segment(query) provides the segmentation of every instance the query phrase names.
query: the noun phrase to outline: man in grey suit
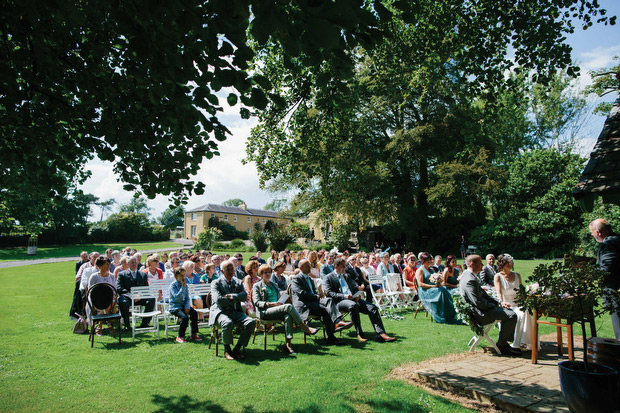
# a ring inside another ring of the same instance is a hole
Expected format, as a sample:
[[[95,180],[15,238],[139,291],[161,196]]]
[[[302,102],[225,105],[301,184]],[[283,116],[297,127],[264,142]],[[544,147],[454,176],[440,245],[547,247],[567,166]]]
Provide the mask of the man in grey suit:
[[[129,295],[133,286],[149,286],[147,274],[138,270],[138,259],[134,256],[130,256],[128,262],[129,269],[118,273],[117,284],[118,304],[125,326],[123,331],[127,332],[130,328],[129,313],[129,308],[131,305],[131,298]],[[145,306],[145,311],[149,312],[153,311],[155,304],[155,299],[142,299],[140,300],[134,300],[136,304]],[[146,317],[142,319],[139,329],[147,327],[152,317]]]
[[[603,219],[596,219],[589,224],[589,229],[592,235],[599,244],[597,259],[599,265],[599,269],[608,273],[604,280],[604,285],[606,289],[610,290],[610,296],[604,296],[603,300],[613,300],[613,304],[617,309],[620,305],[616,293],[620,287],[620,237],[614,233],[609,222]],[[611,316],[614,333],[616,339],[620,339],[620,316],[618,312],[612,312]]]
[[[209,326],[216,324],[222,329],[226,360],[240,360],[245,358],[245,355],[241,354],[240,349],[247,346],[250,338],[257,322],[242,312],[241,303],[247,301],[247,294],[241,282],[235,278],[235,269],[233,263],[229,261],[224,261],[221,266],[223,276],[212,282],[211,286],[212,304],[210,309]],[[241,329],[240,336],[235,347],[231,351],[231,346],[233,339],[233,331],[234,325]]]
[[[359,286],[345,271],[347,261],[343,258],[336,258],[334,265],[334,271],[327,275],[323,280],[323,289],[326,295],[334,300],[337,304],[339,311],[348,312],[356,328],[358,340],[363,342],[367,341],[362,330],[359,313],[361,312],[368,315],[377,335],[377,340],[384,342],[391,342],[397,339],[386,334],[378,308],[373,304],[361,299],[360,295],[355,296],[356,293],[363,291],[363,286]]]
[[[341,315],[336,305],[331,298],[321,298],[317,292],[313,281],[309,276],[311,266],[307,259],[302,259],[299,264],[300,272],[294,276],[290,283],[293,306],[304,321],[311,315],[320,317],[325,326],[325,330],[328,338],[328,344],[339,345],[345,344],[337,339],[334,334],[337,328],[339,330],[352,327],[353,323],[343,323],[341,320]]]
[[[466,259],[467,268],[462,275],[459,284],[459,288],[461,295],[473,308],[473,316],[479,324],[484,325],[491,323],[498,319],[501,323],[499,337],[497,342],[497,346],[502,354],[507,355],[521,355],[521,350],[510,347],[508,341],[513,341],[517,317],[516,313],[509,309],[509,304],[505,303],[501,303],[488,295],[481,287],[481,280],[475,275],[482,270],[482,261],[480,255],[469,255]]]
[[[494,278],[498,268],[494,265],[495,261],[495,256],[492,254],[488,254],[486,257],[487,264],[483,267],[479,275],[482,284],[490,287],[494,287]]]

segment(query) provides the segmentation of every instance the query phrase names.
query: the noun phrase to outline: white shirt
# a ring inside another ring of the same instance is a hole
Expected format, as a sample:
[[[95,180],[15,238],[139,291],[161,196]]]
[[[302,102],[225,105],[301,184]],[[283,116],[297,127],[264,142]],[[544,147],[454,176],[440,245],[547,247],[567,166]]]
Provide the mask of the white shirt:
[[[96,266],[92,266],[87,268],[83,271],[80,285],[80,289],[81,291],[85,291],[88,284],[89,279],[92,275],[97,273],[98,271]]]

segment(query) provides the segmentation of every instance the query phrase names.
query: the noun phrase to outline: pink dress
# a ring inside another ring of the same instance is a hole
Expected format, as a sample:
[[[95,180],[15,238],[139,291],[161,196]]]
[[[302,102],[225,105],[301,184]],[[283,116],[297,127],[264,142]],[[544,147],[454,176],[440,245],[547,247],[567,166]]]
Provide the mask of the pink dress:
[[[257,276],[255,276],[250,278],[250,291],[246,291],[248,299],[246,300],[245,305],[246,309],[246,313],[251,314],[256,312],[251,299],[252,289],[253,285],[258,282],[261,278]]]

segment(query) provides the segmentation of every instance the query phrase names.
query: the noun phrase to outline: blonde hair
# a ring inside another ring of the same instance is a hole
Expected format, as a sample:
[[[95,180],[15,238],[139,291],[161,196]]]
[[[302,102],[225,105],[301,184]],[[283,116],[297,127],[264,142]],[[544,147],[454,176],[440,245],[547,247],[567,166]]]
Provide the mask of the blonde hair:
[[[266,264],[262,264],[258,269],[257,275],[260,276],[261,276],[262,273],[267,272],[270,274],[271,274],[272,270],[270,266]]]
[[[160,257],[159,254],[155,253],[156,254],[153,254],[148,257],[147,258],[145,262],[146,266],[148,266],[152,260],[157,259],[157,261],[160,261]]]
[[[186,260],[180,268],[182,268],[187,272],[185,273],[189,273],[194,272],[189,270],[191,268],[189,267],[195,268],[195,266],[194,262],[190,260]]]
[[[248,263],[245,267],[245,272],[249,275],[251,274],[251,270],[257,270],[259,266],[259,262],[256,260],[252,260],[248,262]]]

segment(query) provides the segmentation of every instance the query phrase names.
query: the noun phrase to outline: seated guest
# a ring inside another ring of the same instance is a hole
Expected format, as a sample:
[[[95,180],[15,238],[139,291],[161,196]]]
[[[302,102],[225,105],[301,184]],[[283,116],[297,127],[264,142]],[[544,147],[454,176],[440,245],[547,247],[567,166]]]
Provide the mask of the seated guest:
[[[321,267],[319,262],[318,253],[315,251],[310,251],[307,257],[311,267],[310,277],[316,279],[320,279],[320,271]]]
[[[274,266],[278,261],[278,255],[277,251],[273,250],[272,249],[270,258],[267,260],[267,264],[271,266],[272,270],[274,267]]]
[[[212,258],[212,262],[216,267],[216,272],[214,276],[214,279],[220,278],[223,274],[221,268],[221,264],[223,260],[221,255],[214,255]]]
[[[292,263],[291,256],[286,252],[288,251],[281,251],[279,255],[279,259],[286,263],[285,272],[291,272],[294,270],[293,265],[293,261]]]
[[[256,308],[258,317],[262,320],[283,320],[285,325],[286,351],[290,354],[296,354],[291,346],[291,342],[293,335],[293,322],[300,326],[305,333],[313,336],[320,329],[311,328],[304,323],[298,313],[290,303],[283,304],[278,301],[280,294],[280,290],[275,283],[271,281],[272,275],[271,268],[265,264],[258,267],[258,274],[261,280],[254,284],[252,294],[254,307]]]
[[[229,261],[224,261],[221,266],[223,276],[217,279],[212,283],[211,292],[213,303],[210,310],[209,325],[212,326],[215,324],[221,328],[225,350],[225,356],[227,360],[238,360],[246,358],[240,351],[241,347],[246,347],[253,332],[255,327],[256,321],[243,313],[241,309],[241,303],[247,300],[247,295],[241,282],[234,277],[234,269],[233,264]],[[234,348],[230,349],[233,339],[233,329],[236,325],[241,331],[239,338]]]
[[[275,283],[281,291],[286,291],[287,287],[287,281],[283,274],[286,266],[284,262],[280,261],[277,261],[274,266],[271,281]]]
[[[335,256],[332,252],[327,255],[326,264],[322,265],[320,274],[321,278],[322,279],[329,274],[334,271],[334,265]]]
[[[371,300],[372,295],[370,288],[370,284],[363,271],[357,266],[358,260],[357,255],[351,255],[347,260],[345,271],[354,282],[360,287],[362,287],[362,291],[366,294],[366,299]]]
[[[192,306],[190,300],[184,268],[177,266],[174,270],[174,275],[175,281],[170,285],[169,292],[169,310],[170,314],[179,318],[181,322],[179,328],[179,332],[175,342],[182,343],[186,343],[185,334],[188,323],[191,318],[191,339],[197,342],[203,341],[198,335],[198,314]]]
[[[113,274],[116,280],[118,277],[118,273],[121,271],[125,271],[129,268],[128,264],[129,256],[123,255],[120,260],[120,265],[115,268]]]
[[[72,303],[70,310],[70,317],[77,319],[79,315],[83,313],[84,305],[80,289],[80,285],[81,277],[79,278],[77,276],[82,265],[89,263],[89,256],[87,252],[83,251],[80,255],[80,260],[76,262],[75,271],[76,276],[74,281],[75,283],[73,296]]]
[[[97,252],[90,253],[90,259],[89,263],[83,265],[80,269],[78,273],[78,277],[80,277],[80,290],[84,299],[86,298],[85,293],[88,283],[90,276],[98,271],[95,263],[100,254]],[[86,301],[83,302],[86,303]]]
[[[144,266],[141,261],[142,261],[142,254],[138,252],[137,252],[133,255],[136,257],[138,264],[137,270],[141,270]]]
[[[457,319],[452,297],[447,288],[435,282],[431,281],[431,273],[429,269],[433,262],[433,257],[428,253],[422,252],[419,257],[421,261],[421,265],[416,272],[416,279],[418,286],[418,292],[419,298],[433,317],[437,323],[459,324],[460,320]]]
[[[371,266],[369,258],[366,257],[361,259],[361,263],[362,265],[361,269],[365,276],[366,281],[367,279],[368,281],[371,275],[375,275],[375,268]],[[370,284],[371,287],[375,292],[380,294],[384,292],[383,287],[382,289],[382,284]],[[370,299],[373,295],[367,296],[366,299]]]
[[[120,262],[121,256],[120,252],[117,250],[115,250],[111,252],[112,260],[110,266],[110,272],[114,273],[115,269],[120,266]]]
[[[192,256],[192,260],[195,264],[194,268],[194,272],[199,278],[203,276],[204,274],[204,267],[206,264],[206,257],[200,255]]]
[[[492,287],[494,286],[495,275],[497,271],[497,267],[494,265],[495,259],[494,254],[489,254],[486,256],[486,260],[487,264],[483,268],[479,275],[481,281],[483,286]]]
[[[89,255],[87,251],[82,251],[80,254],[80,260],[76,262],[75,271],[76,276],[81,266],[86,263],[89,262]]]
[[[309,315],[320,317],[324,325],[327,336],[328,344],[333,345],[343,345],[344,343],[337,339],[334,334],[337,328],[339,330],[352,327],[353,323],[345,323],[341,321],[341,314],[337,308],[336,303],[330,298],[321,298],[318,293],[314,283],[309,276],[310,268],[310,263],[305,259],[299,262],[300,272],[293,277],[291,281],[291,293],[294,307],[302,319],[306,320]]]
[[[247,313],[251,314],[255,313],[255,309],[253,305],[252,298],[252,289],[254,284],[261,280],[258,275],[258,269],[259,265],[257,260],[252,260],[248,262],[245,268],[246,272],[246,275],[243,279],[243,285],[248,297],[245,303]]]
[[[258,261],[260,265],[266,264],[266,262],[262,257],[262,251],[257,251],[256,254],[257,261]]]
[[[472,315],[477,322],[481,325],[489,324],[497,320],[501,321],[498,341],[497,346],[502,354],[509,355],[517,355],[521,354],[520,350],[510,347],[508,342],[514,338],[515,327],[517,322],[517,317],[516,313],[509,309],[508,303],[501,303],[488,295],[481,287],[481,282],[476,274],[482,270],[482,261],[480,255],[469,255],[466,259],[466,264],[468,269],[464,271],[459,284],[460,292],[462,296],[472,307]]]
[[[245,277],[246,276],[245,269],[240,268],[239,262],[236,257],[231,257],[229,260],[233,265],[235,269],[235,277],[240,280],[242,281]]]
[[[162,273],[166,274],[165,273],[168,268],[170,268],[170,264],[168,262],[169,258],[167,253],[166,252],[162,252],[160,255],[160,260],[159,267],[162,272]]]
[[[148,256],[145,262],[145,266],[142,270],[142,272],[146,273],[149,281],[149,285],[152,280],[163,279],[163,273],[159,267],[160,258],[158,254],[153,254]]]
[[[135,256],[130,256],[128,262],[129,270],[119,272],[117,280],[117,291],[119,295],[118,303],[125,326],[124,331],[128,331],[130,327],[129,314],[129,309],[131,305],[131,298],[127,295],[131,293],[131,288],[137,286],[148,286],[148,279],[145,273],[137,270],[137,260]],[[147,313],[153,311],[155,304],[155,299],[141,299],[135,301],[136,304],[144,306]],[[143,328],[147,327],[151,319],[150,317],[143,318],[139,328]]]
[[[460,272],[458,268],[456,268],[456,257],[453,255],[449,255],[446,260],[446,266],[443,272],[444,285],[449,289],[457,291],[459,284],[459,278]]]
[[[406,257],[406,266],[403,272],[403,276],[405,287],[417,292],[417,288],[414,282],[415,275],[417,270],[416,263],[416,258],[413,254]]]
[[[442,258],[439,254],[434,257],[434,264],[429,268],[435,273],[443,273],[445,269],[445,267],[442,263]]]
[[[204,283],[209,284],[215,280],[213,277],[214,277],[216,271],[215,266],[213,263],[208,263],[210,264],[206,264],[205,272],[200,279],[201,283]]]
[[[382,252],[380,255],[380,262],[378,263],[376,273],[382,277],[385,280],[387,274],[391,273],[395,273],[394,272],[392,265],[389,263],[390,257],[388,252]]]
[[[95,285],[101,283],[106,283],[116,289],[116,280],[113,275],[109,272],[110,266],[110,260],[105,256],[99,256],[96,261],[96,267],[98,271],[90,276],[86,290],[86,294]],[[116,312],[115,304],[111,304],[107,309],[99,310],[98,314],[108,314]],[[97,336],[102,336],[102,322],[99,322],[95,329]],[[89,306],[87,306],[86,313],[89,324],[91,315]],[[113,332],[113,328],[110,324],[109,328],[111,332]]]
[[[239,268],[240,269],[242,273],[246,273],[245,267],[243,264],[243,256],[242,254],[237,252],[233,256],[237,261],[237,268]],[[252,259],[251,257],[250,260]]]
[[[174,278],[174,271],[175,269],[180,267],[181,266],[181,262],[177,255],[172,255],[177,253],[172,253],[169,255],[171,255],[170,259],[167,264],[166,270],[164,273],[164,279]]]
[[[192,260],[188,260],[184,262],[182,267],[184,268],[186,275],[186,284],[201,284],[200,278],[195,272],[195,262]],[[204,308],[204,304],[201,296],[195,295],[190,297],[195,308],[200,309]],[[199,317],[200,321],[204,321],[204,314],[199,312]]]
[[[523,348],[531,351],[532,342],[533,320],[532,315],[527,311],[521,310],[516,302],[516,296],[522,281],[520,273],[512,272],[514,262],[513,257],[508,254],[502,254],[498,256],[497,267],[499,271],[495,276],[495,285],[497,296],[501,304],[508,304],[508,308],[517,314],[517,322],[515,328],[514,338],[511,347],[518,349]]]
[[[397,340],[386,334],[378,308],[373,304],[362,299],[359,295],[353,296],[359,291],[363,291],[348,275],[345,271],[346,265],[345,259],[341,258],[336,258],[334,265],[334,271],[328,275],[323,280],[323,289],[328,298],[332,298],[337,305],[339,311],[349,313],[356,329],[358,340],[363,342],[367,341],[362,330],[359,313],[361,312],[368,315],[377,335],[377,340],[385,342],[391,342]]]
[[[295,269],[299,267],[299,263],[302,259],[306,258],[305,253],[304,251],[299,251],[297,254],[297,258],[294,262],[293,266]]]

